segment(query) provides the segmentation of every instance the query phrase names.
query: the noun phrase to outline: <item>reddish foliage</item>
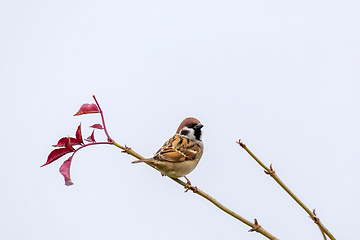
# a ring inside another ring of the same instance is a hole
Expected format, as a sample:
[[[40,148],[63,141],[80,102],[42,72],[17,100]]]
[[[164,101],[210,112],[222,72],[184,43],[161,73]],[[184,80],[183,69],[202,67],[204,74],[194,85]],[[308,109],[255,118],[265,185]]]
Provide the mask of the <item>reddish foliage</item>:
[[[103,128],[104,127],[100,124],[95,124],[89,127],[94,128],[102,130]]]
[[[71,151],[67,148],[57,148],[59,149],[55,149],[48,155],[47,162],[40,167],[42,167],[51,163],[68,153],[73,152]]]
[[[105,126],[105,124],[102,111],[101,111],[96,99],[93,95],[94,101],[95,99],[96,104],[83,104],[75,115],[75,116],[80,115],[92,113],[101,113],[102,124],[95,124],[90,127],[94,128],[92,133],[89,137],[85,139],[87,141],[91,143],[84,144],[84,141],[82,135],[81,126],[81,122],[77,129],[74,137],[64,137],[60,139],[56,145],[52,146],[58,149],[54,149],[48,156],[46,163],[41,166],[42,167],[51,163],[68,153],[73,153],[61,166],[59,170],[62,175],[64,176],[65,180],[65,184],[68,186],[73,184],[70,177],[70,168],[73,157],[76,152],[82,148],[96,144],[112,144],[113,142],[107,132]],[[96,142],[94,135],[95,129],[105,130],[104,132],[109,140],[108,142]],[[80,147],[76,148],[73,147],[80,144]]]
[[[69,137],[68,140],[65,144],[65,148],[72,152],[75,151],[75,150],[71,144],[71,141]]]
[[[100,113],[98,106],[96,104],[92,103],[93,104],[83,104],[80,108],[76,114],[73,115],[75,116],[86,114],[95,113]]]
[[[80,145],[79,141],[75,138],[71,137],[64,137],[60,139],[56,145],[51,145],[54,147],[65,147],[65,145],[69,143],[70,140],[70,145],[72,146],[76,145]]]
[[[81,131],[81,124],[80,124],[77,129],[76,134],[76,138],[80,145],[81,144],[82,145],[83,143],[84,145]]]
[[[84,139],[89,142],[94,142],[92,143],[96,142],[95,139],[94,135],[95,129],[94,129],[91,135],[92,136],[87,137],[89,138]]]
[[[70,177],[70,167],[72,159],[72,156],[62,164],[59,170],[60,172],[64,177],[65,181],[65,185],[68,186],[69,186],[73,184]]]

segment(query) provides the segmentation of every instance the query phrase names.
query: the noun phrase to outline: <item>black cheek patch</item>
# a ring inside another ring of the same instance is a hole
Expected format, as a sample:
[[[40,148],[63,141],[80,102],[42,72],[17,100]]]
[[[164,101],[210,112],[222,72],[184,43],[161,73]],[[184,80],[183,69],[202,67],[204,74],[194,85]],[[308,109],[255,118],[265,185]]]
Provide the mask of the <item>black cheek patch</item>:
[[[189,130],[182,130],[180,133],[180,135],[188,135],[189,134]]]
[[[201,134],[201,129],[195,129],[195,130],[194,134],[196,139],[199,140],[200,140],[201,136],[202,132]]]

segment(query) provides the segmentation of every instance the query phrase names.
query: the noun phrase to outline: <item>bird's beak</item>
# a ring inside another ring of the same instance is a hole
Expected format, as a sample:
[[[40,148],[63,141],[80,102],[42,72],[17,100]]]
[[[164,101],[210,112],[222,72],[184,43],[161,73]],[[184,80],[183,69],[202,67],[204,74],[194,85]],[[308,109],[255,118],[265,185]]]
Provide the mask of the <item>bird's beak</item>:
[[[195,125],[194,129],[200,129],[204,126],[200,123],[197,123],[199,124]]]

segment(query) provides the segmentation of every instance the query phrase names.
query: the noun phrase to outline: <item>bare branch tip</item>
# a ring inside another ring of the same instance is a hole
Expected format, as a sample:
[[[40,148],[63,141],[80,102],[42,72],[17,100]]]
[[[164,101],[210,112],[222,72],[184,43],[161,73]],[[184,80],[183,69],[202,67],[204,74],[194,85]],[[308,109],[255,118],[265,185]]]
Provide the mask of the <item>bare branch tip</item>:
[[[245,148],[247,146],[245,144],[241,142],[241,139],[238,139],[240,140],[235,143],[239,144],[242,148]]]

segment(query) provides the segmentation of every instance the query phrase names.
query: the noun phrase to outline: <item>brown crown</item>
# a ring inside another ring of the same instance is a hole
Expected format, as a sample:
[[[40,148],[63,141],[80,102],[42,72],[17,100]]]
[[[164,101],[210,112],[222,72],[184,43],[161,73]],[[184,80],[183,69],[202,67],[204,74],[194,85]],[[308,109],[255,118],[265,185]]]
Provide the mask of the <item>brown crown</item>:
[[[197,124],[201,122],[197,119],[192,117],[187,117],[189,118],[185,118],[181,123],[178,128],[176,133],[179,133],[183,127],[187,126],[189,124]]]

